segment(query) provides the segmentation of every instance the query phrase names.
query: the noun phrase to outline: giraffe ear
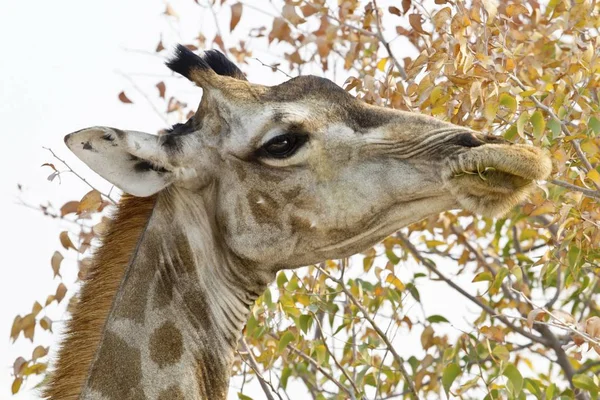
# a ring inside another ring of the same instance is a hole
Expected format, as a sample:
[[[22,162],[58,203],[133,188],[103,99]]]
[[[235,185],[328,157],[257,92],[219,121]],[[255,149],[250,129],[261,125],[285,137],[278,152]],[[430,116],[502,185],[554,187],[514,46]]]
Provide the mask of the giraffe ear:
[[[65,143],[75,154],[95,172],[125,192],[142,197],[153,195],[173,182],[175,176],[167,161],[167,155],[160,144],[158,136],[140,132],[128,131],[105,127],[92,127],[69,134],[65,138]]]

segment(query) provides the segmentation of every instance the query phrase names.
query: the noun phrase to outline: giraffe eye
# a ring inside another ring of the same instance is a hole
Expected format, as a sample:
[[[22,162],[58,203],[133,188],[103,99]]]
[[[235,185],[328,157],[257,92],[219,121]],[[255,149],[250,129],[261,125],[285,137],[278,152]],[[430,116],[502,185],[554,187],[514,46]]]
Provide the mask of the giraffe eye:
[[[308,140],[308,136],[288,133],[275,137],[262,146],[259,152],[261,156],[281,159],[290,157]]]

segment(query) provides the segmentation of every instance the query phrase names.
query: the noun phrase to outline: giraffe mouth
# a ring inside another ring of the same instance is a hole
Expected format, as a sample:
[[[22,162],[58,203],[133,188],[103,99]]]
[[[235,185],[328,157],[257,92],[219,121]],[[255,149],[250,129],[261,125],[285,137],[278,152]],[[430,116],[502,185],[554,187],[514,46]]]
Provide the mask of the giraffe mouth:
[[[449,163],[449,172],[445,178],[447,186],[461,206],[471,211],[491,216],[503,214],[525,199],[535,186],[536,181],[547,179],[553,167],[549,158],[541,149],[525,145],[493,144],[486,144],[461,153]]]

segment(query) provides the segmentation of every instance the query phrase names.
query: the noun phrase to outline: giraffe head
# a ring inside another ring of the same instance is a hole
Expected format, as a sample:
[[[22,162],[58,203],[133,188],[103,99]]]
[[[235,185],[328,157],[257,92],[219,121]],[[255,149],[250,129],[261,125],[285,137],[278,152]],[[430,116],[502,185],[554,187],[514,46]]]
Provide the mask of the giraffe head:
[[[540,150],[531,146],[513,144],[426,116],[368,105],[356,99],[329,80],[313,76],[301,76],[271,87],[249,83],[238,68],[217,51],[208,51],[199,57],[181,45],[167,66],[203,88],[203,97],[197,113],[184,124],[177,124],[166,134],[160,136],[105,127],[93,127],[70,134],[65,139],[69,148],[95,171],[124,191],[137,196],[149,196],[173,185],[209,198],[218,232],[226,245],[241,258],[272,269],[293,267],[349,255],[362,250],[408,224],[448,209],[461,208],[488,215],[504,213],[524,198],[537,180],[545,179],[551,171],[550,159]]]

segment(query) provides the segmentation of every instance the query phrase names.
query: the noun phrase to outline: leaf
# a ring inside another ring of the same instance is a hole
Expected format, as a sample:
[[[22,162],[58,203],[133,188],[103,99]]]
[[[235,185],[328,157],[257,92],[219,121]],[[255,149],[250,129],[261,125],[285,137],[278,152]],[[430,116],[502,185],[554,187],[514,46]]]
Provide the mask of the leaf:
[[[126,104],[133,103],[125,94],[123,90],[122,92],[119,93],[118,98],[121,102],[126,103]]]
[[[450,363],[444,368],[442,376],[442,383],[447,396],[448,396],[449,391],[452,384],[459,375],[460,375],[461,371],[460,367],[455,363]]]
[[[594,382],[594,380],[589,376],[585,374],[578,374],[574,375],[572,380],[575,387],[589,391],[592,394],[593,398],[597,398],[599,388]]]
[[[58,303],[60,303],[64,298],[66,294],[67,290],[66,286],[61,282],[57,287],[55,297]]]
[[[299,316],[298,324],[301,330],[305,333],[309,330],[312,320],[312,315],[310,314],[304,314]]]
[[[36,317],[42,309],[42,307],[40,303],[36,301],[33,306],[32,309],[32,313],[34,317]]]
[[[396,7],[394,6],[390,6],[388,9],[389,13],[393,14],[394,15],[401,16],[402,14],[400,10]]]
[[[45,163],[40,166],[42,167],[47,166],[51,168],[54,172],[58,172],[59,171],[55,168],[54,164],[50,163]]]
[[[163,46],[162,37],[156,47],[155,52],[160,52],[165,49],[164,44]]]
[[[79,203],[77,210],[77,215],[92,213],[98,211],[102,205],[102,198],[100,192],[94,189],[89,192],[83,196]]]
[[[514,17],[515,15],[524,14],[528,14],[528,11],[526,7],[521,4],[510,4],[506,6],[506,14],[510,17]]]
[[[496,345],[498,346],[495,346],[492,352],[492,355],[504,362],[508,361],[510,356],[510,354],[508,350],[505,346],[500,345]]]
[[[521,392],[523,385],[523,378],[521,374],[516,367],[512,364],[507,364],[502,374],[507,377],[513,388],[515,396]]]
[[[518,104],[517,100],[511,95],[508,93],[504,92],[502,93],[501,93],[499,97],[499,101],[500,105],[502,105],[506,107],[513,113],[516,111]]]
[[[15,378],[13,382],[11,387],[11,391],[13,395],[19,392],[20,389],[23,382],[23,379],[20,377],[16,378]]]
[[[484,8],[488,15],[488,24],[495,18],[497,14],[498,2],[497,0],[482,0],[482,5],[483,3]]]
[[[588,122],[588,127],[592,129],[592,131],[596,134],[600,133],[600,121],[598,118],[594,117],[590,117],[590,118]]]
[[[479,273],[473,278],[472,282],[491,281],[493,281],[494,277],[493,276],[490,272],[485,271],[480,273]]]
[[[40,326],[45,330],[52,332],[52,321],[48,316],[44,316],[39,322]]]
[[[165,83],[162,81],[155,85],[159,92],[159,97],[165,99],[165,95],[166,87]]]
[[[238,24],[241,18],[243,7],[242,3],[236,3],[231,6],[231,13],[230,28],[229,26],[230,32],[233,31]]]
[[[302,13],[304,17],[308,17],[316,13],[319,10],[314,6],[308,3],[303,5],[300,8]]]
[[[76,213],[79,205],[79,201],[70,201],[66,203],[60,208],[60,213],[61,217],[63,217],[67,215],[72,213]]]
[[[28,362],[28,361],[23,358],[24,357],[19,357],[14,361],[13,366],[13,372],[14,376],[18,377],[22,375],[22,371]]]
[[[278,347],[278,351],[281,352],[284,350],[289,343],[295,340],[295,337],[293,333],[289,331],[288,331],[284,333],[280,339]]]
[[[23,323],[22,322],[22,317],[19,315],[17,315],[14,320],[11,329],[10,337],[13,341],[14,343],[18,337],[18,336],[22,330]]]
[[[586,177],[595,183],[595,184],[600,185],[600,174],[597,169],[592,169],[587,173]]]
[[[527,325],[530,329],[534,329],[533,328],[534,321],[541,321],[545,315],[547,311],[537,308],[539,309],[534,309],[529,312],[527,316]]]
[[[561,310],[554,310],[553,309],[552,314],[557,319],[568,325],[574,325],[576,322],[575,318],[569,313]]]
[[[173,17],[177,19],[180,17],[178,15],[169,3],[167,3],[166,8],[163,14],[169,16]]]
[[[238,392],[237,395],[238,395],[238,399],[241,400],[253,400],[253,398],[246,395],[240,392]]]
[[[61,276],[60,273],[60,265],[64,258],[62,254],[60,252],[56,251],[55,251],[51,259],[51,263],[52,269],[54,273],[53,278],[57,276]]]
[[[433,315],[428,317],[427,316],[427,321],[429,321],[431,323],[449,323],[449,321],[444,317],[440,315]]]
[[[444,26],[445,23],[450,21],[451,19],[451,11],[450,7],[445,7],[440,10],[433,16],[432,21],[436,29],[439,29]]]
[[[408,12],[411,6],[411,0],[402,0],[402,7],[405,15]]]
[[[389,273],[391,274],[388,274],[385,281],[387,282],[385,283],[390,283],[399,290],[402,291],[405,289],[405,286],[400,279],[393,274]]]
[[[419,14],[414,13],[409,15],[409,22],[412,28],[417,32],[421,34],[429,35],[429,33],[423,30],[422,25],[422,16]]]
[[[69,236],[67,231],[64,231],[59,234],[59,238],[61,243],[63,247],[67,250],[70,248],[77,250],[73,244]]]
[[[29,338],[32,343],[33,341],[35,329],[35,317],[31,314],[27,314],[22,320],[22,330],[25,338]]]
[[[32,361],[34,361],[47,355],[48,353],[49,348],[48,347],[38,346],[33,350],[32,355]]]
[[[594,316],[587,319],[585,325],[585,331],[587,334],[593,338],[597,338],[600,337],[600,317],[596,316]]]
[[[545,129],[546,123],[542,114],[540,111],[535,111],[530,118],[530,122],[532,123],[534,136],[539,139],[542,135]]]

